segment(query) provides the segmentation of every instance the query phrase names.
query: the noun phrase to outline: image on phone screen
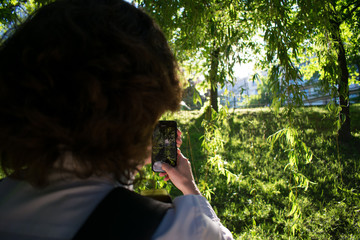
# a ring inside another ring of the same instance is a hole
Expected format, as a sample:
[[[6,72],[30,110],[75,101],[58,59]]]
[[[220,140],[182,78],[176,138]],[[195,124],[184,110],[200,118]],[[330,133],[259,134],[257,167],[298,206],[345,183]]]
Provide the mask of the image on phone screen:
[[[161,167],[163,162],[170,164],[172,166],[176,166],[177,158],[177,147],[176,143],[177,133],[177,125],[175,121],[159,121],[155,128],[153,133],[152,144],[153,144],[152,149],[152,168],[154,172],[164,172]]]

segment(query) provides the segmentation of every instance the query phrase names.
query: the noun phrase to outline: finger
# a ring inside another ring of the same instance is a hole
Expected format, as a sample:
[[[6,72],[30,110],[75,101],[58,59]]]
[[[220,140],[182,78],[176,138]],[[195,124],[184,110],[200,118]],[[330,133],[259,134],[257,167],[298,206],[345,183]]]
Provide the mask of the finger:
[[[167,175],[167,173],[166,172],[162,172],[158,174],[160,175],[158,176],[163,177]]]
[[[166,173],[167,171],[168,170],[172,167],[170,165],[166,163],[162,163],[161,167],[163,171],[164,170]]]
[[[167,173],[167,175],[171,174],[175,171],[174,167],[173,167],[166,163],[162,163],[162,166],[161,166],[163,170]]]
[[[177,139],[176,142],[178,148],[180,148],[182,144],[182,139]]]
[[[182,133],[178,128],[177,130],[177,136],[176,143],[178,148],[181,147],[182,143],[183,142],[181,137]]]

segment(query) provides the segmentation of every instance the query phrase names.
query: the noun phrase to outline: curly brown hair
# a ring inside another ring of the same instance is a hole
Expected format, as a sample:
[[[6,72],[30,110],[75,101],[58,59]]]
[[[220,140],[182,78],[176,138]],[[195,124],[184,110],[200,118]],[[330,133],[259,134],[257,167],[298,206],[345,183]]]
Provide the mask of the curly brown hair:
[[[81,178],[108,173],[113,174],[116,179],[125,183],[149,153],[148,148],[154,126],[164,112],[178,110],[181,99],[181,86],[178,75],[178,67],[175,59],[162,32],[150,17],[141,10],[123,0],[58,0],[39,9],[5,39],[0,48],[0,140],[1,166],[4,172],[9,176],[27,181],[35,185],[45,185],[56,160],[66,152],[71,152],[83,171],[77,173]]]

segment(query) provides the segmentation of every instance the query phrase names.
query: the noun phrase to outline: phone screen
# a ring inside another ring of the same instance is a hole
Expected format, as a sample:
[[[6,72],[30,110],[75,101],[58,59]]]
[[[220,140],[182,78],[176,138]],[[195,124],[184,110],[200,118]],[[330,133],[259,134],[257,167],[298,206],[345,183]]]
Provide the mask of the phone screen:
[[[154,172],[164,172],[161,167],[163,162],[170,164],[172,166],[176,166],[177,160],[177,147],[176,143],[177,135],[177,125],[175,121],[159,121],[155,128],[153,133],[152,144],[152,168]]]

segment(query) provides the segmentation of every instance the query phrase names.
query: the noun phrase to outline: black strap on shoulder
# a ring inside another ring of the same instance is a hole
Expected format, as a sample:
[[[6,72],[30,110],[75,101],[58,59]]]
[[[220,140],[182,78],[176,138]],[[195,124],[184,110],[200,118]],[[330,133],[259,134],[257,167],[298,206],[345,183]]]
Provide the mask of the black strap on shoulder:
[[[94,239],[108,240],[109,239],[125,239],[140,240],[151,239],[151,238],[161,221],[167,210],[173,206],[169,203],[165,203],[146,197],[142,196],[132,191],[119,187],[111,191],[94,210],[85,223],[76,234],[73,240]]]

